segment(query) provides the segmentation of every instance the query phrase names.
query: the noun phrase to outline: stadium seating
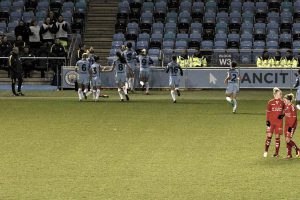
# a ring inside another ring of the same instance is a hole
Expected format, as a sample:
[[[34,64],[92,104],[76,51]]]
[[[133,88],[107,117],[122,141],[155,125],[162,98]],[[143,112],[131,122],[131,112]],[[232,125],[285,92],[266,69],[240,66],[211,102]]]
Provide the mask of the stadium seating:
[[[300,0],[239,0],[233,0],[229,1],[221,0],[217,1],[207,0],[120,0],[119,6],[119,10],[116,27],[122,23],[125,28],[116,28],[116,33],[121,33],[125,34],[125,38],[134,42],[138,45],[133,48],[139,48],[146,47],[160,50],[165,53],[169,54],[172,49],[177,55],[181,51],[195,52],[199,50],[207,52],[207,48],[214,53],[225,51],[232,54],[235,59],[240,62],[246,64],[252,64],[256,62],[256,59],[265,48],[270,51],[272,56],[278,50],[283,52],[288,49],[295,49],[294,42],[300,40]],[[146,33],[150,35],[149,42],[154,41],[161,44],[140,45],[138,34]],[[114,42],[123,39],[114,37]],[[170,44],[172,40],[177,42]],[[136,25],[131,26],[132,22]],[[220,51],[216,50],[218,47]]]
[[[87,0],[39,0],[37,5],[35,9],[31,10],[26,10],[26,0],[4,0],[0,2],[0,33],[3,34],[9,33],[10,38],[13,40],[14,30],[15,26],[19,23],[14,23],[22,20],[27,23],[30,23],[33,19],[37,20],[38,24],[41,25],[44,21],[47,15],[49,10],[55,11],[63,15],[65,20],[70,23],[73,32],[77,31],[80,32],[82,31],[87,4]],[[6,24],[6,27],[3,26]]]

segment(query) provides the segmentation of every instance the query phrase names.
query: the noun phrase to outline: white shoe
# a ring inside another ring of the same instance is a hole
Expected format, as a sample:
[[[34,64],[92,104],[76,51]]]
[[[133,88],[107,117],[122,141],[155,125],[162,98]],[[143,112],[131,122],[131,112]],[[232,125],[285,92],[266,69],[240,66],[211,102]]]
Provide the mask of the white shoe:
[[[266,158],[268,154],[268,152],[264,152],[263,157]]]

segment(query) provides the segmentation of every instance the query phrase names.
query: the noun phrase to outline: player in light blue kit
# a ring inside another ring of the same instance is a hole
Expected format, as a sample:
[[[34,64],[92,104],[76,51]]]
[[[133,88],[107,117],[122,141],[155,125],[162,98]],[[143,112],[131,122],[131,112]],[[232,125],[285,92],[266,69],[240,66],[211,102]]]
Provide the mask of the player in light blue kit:
[[[131,68],[133,73],[127,73],[127,76],[128,88],[133,92],[135,88],[134,87],[134,80],[136,68],[136,64],[137,56],[136,52],[132,49],[132,43],[130,42],[127,43],[127,48],[123,53],[123,54],[125,57],[128,64],[129,64]]]
[[[88,54],[84,53],[81,60],[77,61],[76,65],[75,70],[78,74],[79,75],[78,80],[79,89],[78,90],[79,101],[82,101],[84,97],[86,99],[87,99],[86,94],[88,91],[88,87],[90,80],[91,75],[90,72],[90,64],[88,60]]]
[[[127,101],[129,101],[129,98],[127,90],[127,72],[130,73],[132,73],[132,71],[130,67],[127,63],[125,57],[119,52],[116,53],[117,58],[113,63],[113,64],[110,70],[108,71],[112,71],[115,70],[115,80],[118,88],[118,92],[122,102],[124,99],[123,92],[125,96]]]
[[[237,107],[237,99],[236,101],[237,94],[239,91],[239,87],[238,83],[240,79],[240,76],[238,70],[236,70],[237,63],[233,61],[232,63],[231,61],[231,69],[228,71],[227,76],[224,82],[227,86],[226,93],[226,100],[233,105],[233,113],[236,113]]]
[[[295,88],[297,89],[296,100],[296,107],[299,111],[300,109],[300,70],[298,70],[298,75],[296,79],[296,84],[294,85],[294,89]]]
[[[92,77],[91,79],[92,91],[93,95],[93,99],[95,102],[99,101],[99,99],[101,92],[101,73],[103,72],[107,72],[105,68],[100,65],[100,58],[97,56],[95,56],[94,59],[95,61],[93,65],[91,66],[90,71]],[[109,97],[106,95],[102,95],[102,97]]]
[[[138,58],[137,62],[139,63],[140,72],[139,76],[140,80],[140,85],[141,83],[142,88],[146,88],[146,93],[148,96],[149,92],[149,85],[150,69],[150,65],[154,64],[153,63],[153,61],[147,54],[146,48],[141,51],[141,55]]]
[[[176,56],[172,56],[172,60],[167,66],[167,67],[166,73],[169,73],[169,85],[171,89],[171,96],[173,100],[173,103],[176,103],[176,98],[175,91],[177,92],[178,96],[180,96],[179,85],[180,80],[179,75],[183,76],[183,71],[179,64],[176,62],[177,58]]]

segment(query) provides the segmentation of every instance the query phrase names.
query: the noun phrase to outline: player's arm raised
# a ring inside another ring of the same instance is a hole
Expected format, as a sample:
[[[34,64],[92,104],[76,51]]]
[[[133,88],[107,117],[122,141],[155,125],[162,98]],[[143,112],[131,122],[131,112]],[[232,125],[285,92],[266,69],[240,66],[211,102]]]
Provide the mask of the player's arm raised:
[[[228,71],[227,76],[224,81],[224,84],[227,85],[229,80],[230,80],[231,76],[230,78],[230,73]]]

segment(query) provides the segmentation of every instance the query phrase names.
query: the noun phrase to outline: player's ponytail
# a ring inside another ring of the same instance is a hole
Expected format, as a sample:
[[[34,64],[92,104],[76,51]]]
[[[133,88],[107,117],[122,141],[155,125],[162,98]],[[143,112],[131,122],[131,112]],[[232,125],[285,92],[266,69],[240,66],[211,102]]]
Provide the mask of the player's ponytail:
[[[294,99],[294,94],[292,93],[288,94],[287,94],[283,97],[286,99],[292,102]]]

